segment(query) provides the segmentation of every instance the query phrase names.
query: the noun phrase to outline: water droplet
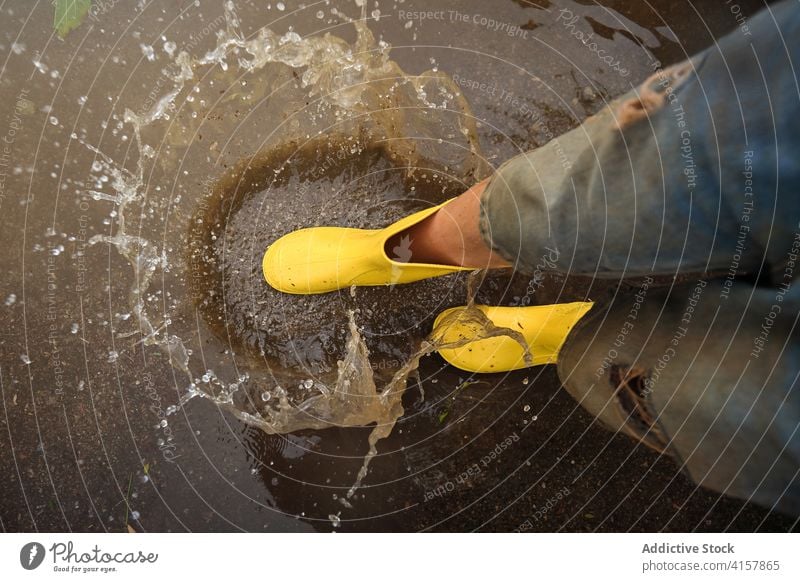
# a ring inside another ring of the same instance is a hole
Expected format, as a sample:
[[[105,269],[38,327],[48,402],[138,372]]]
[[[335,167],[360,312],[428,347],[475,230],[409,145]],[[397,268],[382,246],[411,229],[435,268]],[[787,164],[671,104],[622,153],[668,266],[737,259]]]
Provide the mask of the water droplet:
[[[31,364],[31,360],[27,354],[21,354],[20,358],[24,364],[29,365]]]
[[[159,425],[161,428],[165,428],[168,426],[168,422],[166,419],[162,419],[159,424]]]
[[[108,360],[107,358],[108,363],[113,363],[117,361],[119,356],[118,352],[112,350],[108,352]]]
[[[271,398],[271,393],[265,391],[265,392],[262,393],[261,396],[262,401],[266,402],[270,400]]]
[[[309,389],[313,386],[314,382],[312,379],[307,379],[303,381],[302,380],[301,387],[305,389]]]
[[[81,391],[84,389],[85,385],[85,381],[81,380],[78,384],[77,386],[77,390],[80,391]]]
[[[524,412],[529,412],[531,408],[530,405],[525,405],[523,409]]]
[[[50,124],[56,126],[57,126],[59,122],[57,118],[54,116],[50,116],[49,119]]]
[[[280,11],[284,11],[285,10],[285,6],[283,2],[279,2],[276,4],[276,8]]]
[[[5,306],[9,306],[13,305],[16,301],[17,297],[14,293],[10,293],[12,294],[8,295],[5,301]]]
[[[321,10],[320,10],[316,13],[316,17],[319,19],[324,19],[325,15],[323,11]]]
[[[156,57],[155,52],[152,46],[143,44],[140,44],[140,46],[142,53],[147,59],[149,61],[154,61]]]
[[[132,511],[131,514],[131,518],[134,520],[138,520],[140,517],[140,512],[136,511]]]

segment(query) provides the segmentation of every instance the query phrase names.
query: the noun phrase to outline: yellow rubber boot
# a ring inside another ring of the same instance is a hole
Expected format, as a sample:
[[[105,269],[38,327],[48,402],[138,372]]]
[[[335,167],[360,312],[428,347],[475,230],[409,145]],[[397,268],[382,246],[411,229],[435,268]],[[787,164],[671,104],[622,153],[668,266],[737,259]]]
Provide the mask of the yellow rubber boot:
[[[385,252],[386,241],[396,234],[420,222],[449,202],[423,210],[407,217],[383,229],[371,230],[336,227],[317,227],[298,230],[281,237],[266,250],[262,264],[264,276],[268,284],[280,291],[293,294],[313,294],[329,292],[352,286],[374,286],[400,284],[472,269],[455,266],[401,262],[390,259]]]
[[[519,332],[526,343],[533,360],[532,365],[556,364],[559,352],[571,329],[592,308],[593,302],[574,302],[562,304],[524,307],[499,307],[475,305],[496,327],[508,328]],[[525,352],[521,344],[507,335],[474,340],[458,348],[441,349],[439,353],[450,364],[465,371],[481,373],[505,372],[525,368],[532,364],[525,362]],[[446,343],[453,343],[466,339],[480,337],[481,327],[474,318],[458,316],[464,313],[464,308],[452,308],[441,313],[433,324],[436,337]]]

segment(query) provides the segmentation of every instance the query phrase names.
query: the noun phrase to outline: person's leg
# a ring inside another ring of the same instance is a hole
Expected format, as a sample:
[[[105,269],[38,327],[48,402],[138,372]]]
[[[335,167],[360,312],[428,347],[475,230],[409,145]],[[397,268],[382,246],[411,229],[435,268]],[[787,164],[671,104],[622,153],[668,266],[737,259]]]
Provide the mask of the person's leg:
[[[797,421],[800,416],[800,338],[797,323],[800,306],[800,287],[794,285],[777,301],[775,290],[738,281],[728,288],[724,279],[694,281],[660,287],[648,277],[637,287],[624,285],[577,324],[559,352],[558,374],[565,389],[580,405],[612,431],[625,433],[673,459],[680,471],[704,487],[796,515],[800,514],[800,440],[797,436]]]
[[[489,179],[480,182],[424,220],[393,236],[386,243],[386,254],[391,258],[408,262],[447,265],[475,268],[506,268],[512,265],[490,249],[486,244],[479,229],[480,207],[481,197]]]

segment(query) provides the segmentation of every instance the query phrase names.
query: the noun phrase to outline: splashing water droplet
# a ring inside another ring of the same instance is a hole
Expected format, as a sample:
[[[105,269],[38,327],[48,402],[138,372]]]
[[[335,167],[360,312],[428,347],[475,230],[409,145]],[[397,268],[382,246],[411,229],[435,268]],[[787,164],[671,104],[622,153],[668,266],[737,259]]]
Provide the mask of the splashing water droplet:
[[[154,61],[156,57],[154,48],[150,45],[140,44],[140,46],[142,53],[147,59],[149,61]]]

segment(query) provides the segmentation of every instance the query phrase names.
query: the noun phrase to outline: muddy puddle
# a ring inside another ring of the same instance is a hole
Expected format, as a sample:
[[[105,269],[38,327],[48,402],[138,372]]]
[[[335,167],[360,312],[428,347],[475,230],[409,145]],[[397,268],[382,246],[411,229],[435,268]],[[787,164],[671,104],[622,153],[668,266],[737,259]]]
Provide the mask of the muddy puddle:
[[[8,275],[0,284],[0,382],[4,407],[2,527],[9,530],[155,530],[342,531],[514,529],[570,530],[787,528],[781,517],[697,490],[667,461],[601,429],[560,389],[553,369],[541,367],[506,375],[470,376],[423,352],[436,314],[468,301],[465,273],[402,286],[349,289],[318,296],[284,296],[263,283],[260,260],[268,244],[297,228],[320,225],[376,228],[457,195],[514,154],[547,143],[650,74],[654,61],[675,62],[737,25],[727,9],[618,2],[442,2],[434,8],[413,2],[227,2],[217,0],[160,6],[97,2],[84,22],[62,40],[37,23],[52,22],[49,5],[3,7],[3,123],[0,261]],[[606,290],[593,282],[552,278],[541,281],[492,273],[480,275],[477,302],[513,305],[592,299]],[[574,36],[575,29],[592,35],[614,62],[607,63]],[[533,514],[561,491],[563,503],[533,523]],[[434,10],[439,16],[421,20],[419,10]]]

